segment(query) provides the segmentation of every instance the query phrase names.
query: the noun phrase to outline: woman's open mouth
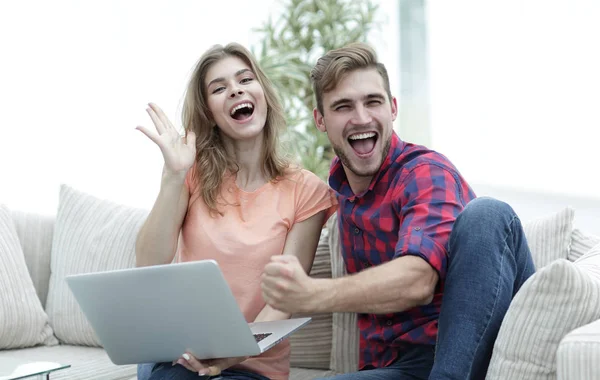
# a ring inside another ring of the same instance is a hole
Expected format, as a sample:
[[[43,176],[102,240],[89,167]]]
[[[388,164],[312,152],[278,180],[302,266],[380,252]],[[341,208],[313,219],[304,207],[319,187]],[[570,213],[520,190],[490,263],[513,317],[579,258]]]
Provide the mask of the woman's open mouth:
[[[374,132],[365,132],[351,135],[347,138],[350,145],[358,156],[363,156],[368,155],[373,152],[377,141],[378,135]]]
[[[233,107],[230,111],[230,116],[234,119],[240,122],[246,121],[252,117],[254,110],[254,105],[250,102],[245,102],[237,105]]]

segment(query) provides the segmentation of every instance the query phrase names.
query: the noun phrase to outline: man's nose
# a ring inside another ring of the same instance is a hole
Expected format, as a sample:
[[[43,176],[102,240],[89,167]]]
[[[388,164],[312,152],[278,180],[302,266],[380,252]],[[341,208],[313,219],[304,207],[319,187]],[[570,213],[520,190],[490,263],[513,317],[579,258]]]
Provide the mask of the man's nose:
[[[353,124],[360,125],[365,125],[371,123],[372,119],[371,115],[370,114],[367,109],[362,105],[358,105],[360,106],[355,107],[352,117],[351,121]]]

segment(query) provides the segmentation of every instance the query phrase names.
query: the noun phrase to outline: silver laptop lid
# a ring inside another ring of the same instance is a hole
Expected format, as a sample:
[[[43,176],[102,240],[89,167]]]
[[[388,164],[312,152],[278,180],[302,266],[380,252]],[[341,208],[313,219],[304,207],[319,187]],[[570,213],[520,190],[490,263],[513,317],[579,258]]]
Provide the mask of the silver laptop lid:
[[[186,351],[193,353],[198,359],[257,355],[261,352],[240,309],[215,260],[199,261],[67,276],[67,281],[81,308],[113,363],[118,364],[131,364],[153,362],[167,362],[177,359]]]

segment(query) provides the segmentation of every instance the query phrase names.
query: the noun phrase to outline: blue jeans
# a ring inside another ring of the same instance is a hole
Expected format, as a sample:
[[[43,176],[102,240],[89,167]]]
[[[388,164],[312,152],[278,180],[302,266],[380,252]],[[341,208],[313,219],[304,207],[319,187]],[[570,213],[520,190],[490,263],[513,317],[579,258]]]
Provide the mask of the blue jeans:
[[[150,363],[146,364],[139,364],[137,370],[137,376],[138,380],[180,380],[192,379],[197,380],[208,379],[253,380],[269,380],[269,379],[261,375],[250,372],[230,369],[222,371],[221,375],[212,377],[208,376],[199,376],[197,372],[193,372],[181,365],[177,364],[173,366],[172,363]]]
[[[370,369],[357,372],[334,376],[333,378],[321,379],[324,380],[334,379],[337,380],[386,380],[390,379],[399,380],[427,380],[433,364],[435,347],[431,345],[412,345],[410,348],[406,349],[401,357],[389,366],[382,368]]]
[[[494,199],[482,197],[470,202],[456,220],[449,240],[449,261],[439,321],[438,339],[433,363],[426,352],[416,359],[410,351],[404,354],[393,364],[384,369],[366,370],[334,377],[335,380],[394,380],[417,379],[442,380],[484,380],[495,340],[505,314],[513,297],[523,284],[535,271],[534,265],[520,221],[510,206]]]

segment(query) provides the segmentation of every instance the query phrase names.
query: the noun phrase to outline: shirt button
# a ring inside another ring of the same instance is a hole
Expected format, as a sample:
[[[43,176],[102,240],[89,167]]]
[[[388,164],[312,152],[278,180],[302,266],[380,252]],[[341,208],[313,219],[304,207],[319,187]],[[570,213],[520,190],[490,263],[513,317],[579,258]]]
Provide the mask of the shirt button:
[[[392,326],[393,324],[394,323],[390,320],[386,321],[386,323],[387,326]]]
[[[418,226],[413,229],[417,231],[421,230],[421,227],[418,227]]]
[[[355,227],[354,229],[354,233],[355,235],[359,235],[361,231],[359,228]]]

